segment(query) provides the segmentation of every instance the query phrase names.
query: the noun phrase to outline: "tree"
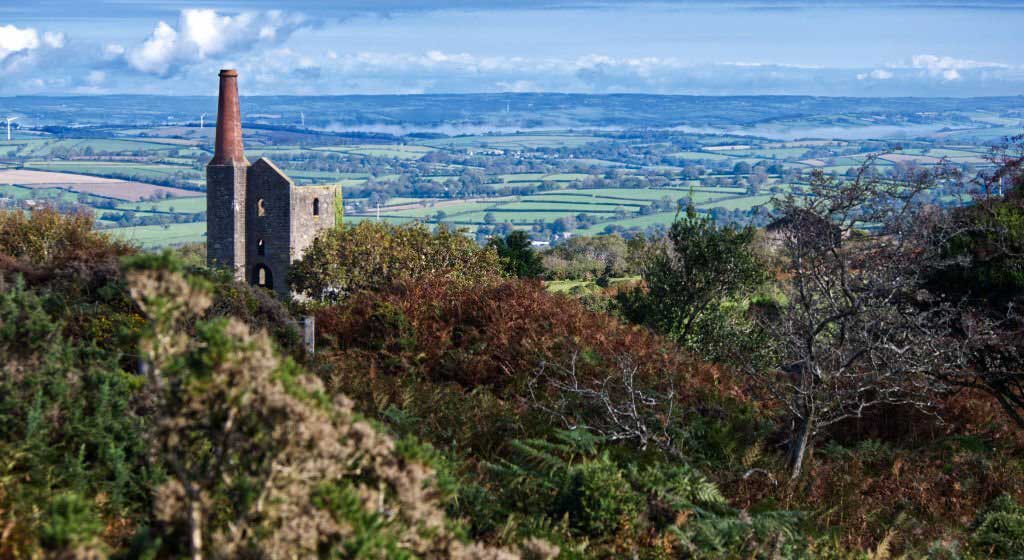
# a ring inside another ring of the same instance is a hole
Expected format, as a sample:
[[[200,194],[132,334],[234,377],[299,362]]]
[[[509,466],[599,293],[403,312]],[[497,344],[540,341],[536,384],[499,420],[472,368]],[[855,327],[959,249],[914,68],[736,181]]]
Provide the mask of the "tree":
[[[603,236],[577,236],[560,243],[545,253],[544,264],[550,276],[555,279],[592,280],[602,276],[621,277],[631,273],[627,259],[628,249],[625,241],[620,235],[605,235]]]
[[[443,225],[433,233],[423,223],[398,226],[385,223],[363,221],[352,227],[341,226],[320,234],[307,250],[302,259],[293,263],[289,279],[293,290],[319,300],[335,300],[357,291],[385,289],[397,281],[431,275],[447,276],[462,282],[472,283],[501,276],[502,268],[497,252],[492,248],[481,248],[470,238]]]
[[[925,192],[947,177],[942,169],[915,172],[896,179],[883,179],[872,173],[870,158],[854,181],[844,181],[817,171],[811,178],[810,197],[789,196],[777,202],[777,212],[782,216],[771,229],[786,264],[785,301],[764,317],[765,327],[777,338],[780,368],[768,371],[750,368],[754,379],[785,408],[790,418],[789,459],[792,480],[801,476],[804,460],[821,431],[843,420],[860,416],[868,409],[884,405],[913,405],[927,410],[942,386],[927,375],[940,358],[942,307],[927,309],[928,296],[920,289],[935,252],[928,249],[929,230],[919,218],[925,207],[920,203]],[[876,234],[867,236],[857,233],[869,227],[877,228]]]
[[[751,174],[748,178],[749,185],[748,194],[754,195],[758,194],[763,186],[768,182],[768,175],[758,168],[758,172]]]
[[[571,216],[557,218],[553,223],[552,228],[553,233],[563,233],[570,232],[575,229],[576,229],[577,225],[575,217]]]
[[[494,248],[502,262],[505,272],[512,276],[523,278],[534,278],[544,274],[544,267],[540,256],[533,249],[530,237],[524,230],[514,230],[504,238],[498,237],[492,238],[488,245]]]
[[[666,239],[648,242],[643,252],[634,257],[645,285],[623,293],[618,297],[626,315],[634,321],[648,325],[693,349],[701,350],[698,335],[703,320],[713,317],[716,310],[730,298],[751,292],[766,279],[765,266],[753,247],[755,231],[752,227],[717,227],[710,217],[699,216],[692,205],[672,225]]]

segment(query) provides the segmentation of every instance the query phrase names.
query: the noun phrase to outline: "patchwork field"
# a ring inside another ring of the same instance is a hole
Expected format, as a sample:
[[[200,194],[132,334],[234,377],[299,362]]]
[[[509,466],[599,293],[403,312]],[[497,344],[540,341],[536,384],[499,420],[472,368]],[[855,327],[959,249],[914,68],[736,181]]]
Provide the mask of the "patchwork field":
[[[727,222],[760,223],[773,194],[805,193],[811,170],[841,175],[864,164],[870,154],[880,154],[875,163],[884,174],[900,171],[907,165],[930,166],[944,159],[967,170],[985,168],[989,148],[977,139],[1011,128],[1005,117],[989,113],[974,127],[939,133],[929,138],[872,139],[806,138],[785,141],[756,137],[757,126],[731,128],[751,134],[692,134],[670,129],[616,130],[600,128],[454,135],[420,134],[405,136],[358,132],[350,135],[270,126],[246,128],[245,137],[249,161],[268,156],[299,185],[332,183],[343,187],[347,223],[370,219],[399,223],[451,224],[475,234],[480,242],[511,227],[529,231],[534,239],[555,242],[567,235],[599,235],[610,231],[647,232],[672,224],[678,209],[691,201],[698,211]],[[212,152],[213,127],[180,126],[147,126],[102,127],[90,133],[109,137],[82,138],[52,137],[42,132],[22,132],[13,142],[0,142],[0,198],[7,207],[35,208],[41,203],[94,212],[98,226],[148,247],[203,240],[205,161]],[[874,121],[856,116],[834,115],[791,118],[784,125],[863,129]],[[935,197],[936,204],[952,203],[950,197]]]
[[[195,196],[195,192],[145,183],[65,173],[19,169],[2,169],[0,173],[0,184],[8,184],[43,189],[61,188],[80,193],[131,201],[137,201],[156,196],[178,197],[187,196]]]

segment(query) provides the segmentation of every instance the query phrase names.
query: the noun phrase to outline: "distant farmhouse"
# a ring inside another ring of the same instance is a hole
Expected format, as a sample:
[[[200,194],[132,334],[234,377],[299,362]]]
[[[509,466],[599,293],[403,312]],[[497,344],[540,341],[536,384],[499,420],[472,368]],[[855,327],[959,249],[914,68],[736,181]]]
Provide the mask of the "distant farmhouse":
[[[238,279],[288,295],[287,275],[292,262],[300,258],[319,232],[334,226],[338,209],[335,204],[338,186],[298,186],[269,160],[262,157],[251,165],[244,155],[236,70],[221,70],[215,146],[215,153],[207,168],[207,259],[209,265],[230,268]]]

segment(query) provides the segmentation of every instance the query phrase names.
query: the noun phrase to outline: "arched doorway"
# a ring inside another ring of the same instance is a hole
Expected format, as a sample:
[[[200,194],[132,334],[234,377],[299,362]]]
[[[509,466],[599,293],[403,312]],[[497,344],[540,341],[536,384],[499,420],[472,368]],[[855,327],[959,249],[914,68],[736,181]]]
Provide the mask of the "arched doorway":
[[[251,284],[260,287],[269,289],[273,289],[273,280],[270,268],[263,264],[258,264],[253,267],[252,274]]]

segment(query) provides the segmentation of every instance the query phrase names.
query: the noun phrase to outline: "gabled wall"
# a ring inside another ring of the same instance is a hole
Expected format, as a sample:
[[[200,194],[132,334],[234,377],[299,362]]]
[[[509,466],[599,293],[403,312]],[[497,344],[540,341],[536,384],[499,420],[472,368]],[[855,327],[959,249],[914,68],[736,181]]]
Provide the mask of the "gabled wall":
[[[261,158],[249,168],[247,177],[246,234],[246,281],[256,285],[256,275],[261,265],[270,270],[273,290],[287,295],[287,271],[291,260],[292,194],[294,186],[290,179],[268,160]],[[259,255],[259,244],[262,239],[264,250],[263,255]],[[262,217],[259,212],[260,200],[264,211]]]

